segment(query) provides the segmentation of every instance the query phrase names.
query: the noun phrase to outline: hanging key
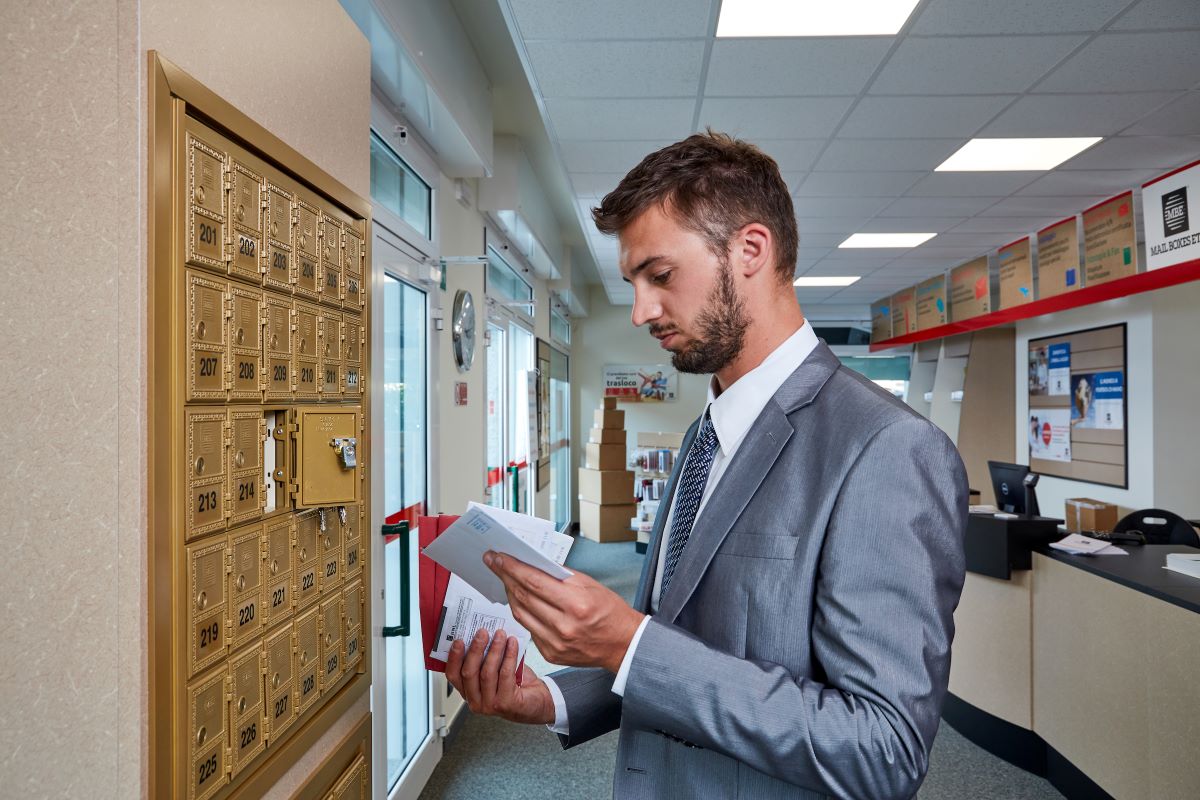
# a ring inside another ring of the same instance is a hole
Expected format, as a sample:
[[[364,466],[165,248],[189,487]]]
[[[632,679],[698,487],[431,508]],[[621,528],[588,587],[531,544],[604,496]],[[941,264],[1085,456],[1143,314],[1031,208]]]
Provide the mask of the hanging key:
[[[340,521],[343,526],[346,524],[347,518],[347,511],[345,506],[338,506],[337,511]]]
[[[327,527],[326,514],[326,508],[318,508],[319,524],[319,528],[322,533],[326,532]]]

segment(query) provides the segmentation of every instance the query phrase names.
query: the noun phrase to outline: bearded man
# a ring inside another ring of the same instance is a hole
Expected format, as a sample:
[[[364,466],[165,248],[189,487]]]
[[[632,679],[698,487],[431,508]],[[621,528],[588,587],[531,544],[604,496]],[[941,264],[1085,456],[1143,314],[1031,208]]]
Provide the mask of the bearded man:
[[[561,582],[510,557],[489,554],[484,560],[505,583],[512,609],[549,661],[574,667],[540,679],[527,668],[517,685],[515,644],[499,632],[485,655],[486,636],[453,647],[446,675],[475,712],[552,726],[567,748],[620,729],[613,795],[619,798],[909,798],[923,781],[947,686],[954,612],[964,579],[962,540],[968,504],[965,471],[952,442],[928,421],[841,363],[805,321],[792,285],[799,239],[791,198],[775,162],[751,144],[709,131],[649,154],[592,213],[599,230],[619,237],[621,273],[636,291],[631,323],[649,328],[679,371],[712,375],[704,411],[688,432],[656,526],[633,607],[583,573]]]

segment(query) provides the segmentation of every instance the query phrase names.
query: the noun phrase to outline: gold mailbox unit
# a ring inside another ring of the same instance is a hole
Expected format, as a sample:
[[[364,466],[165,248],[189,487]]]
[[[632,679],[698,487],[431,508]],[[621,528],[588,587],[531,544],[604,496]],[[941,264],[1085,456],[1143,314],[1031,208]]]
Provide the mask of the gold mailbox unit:
[[[196,800],[261,797],[369,688],[369,575],[366,544],[370,418],[368,396],[369,205],[271,134],[165,60],[150,52],[149,375],[150,580],[151,796]],[[338,764],[329,764],[299,793],[302,798],[369,796],[369,713],[364,713]]]

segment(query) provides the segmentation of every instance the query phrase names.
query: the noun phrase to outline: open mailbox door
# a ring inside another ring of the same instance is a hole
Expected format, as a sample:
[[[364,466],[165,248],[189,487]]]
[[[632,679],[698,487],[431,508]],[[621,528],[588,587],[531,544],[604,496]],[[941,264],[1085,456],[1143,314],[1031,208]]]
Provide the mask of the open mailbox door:
[[[361,411],[358,406],[300,406],[295,409],[293,425],[296,482],[294,486],[295,508],[312,508],[358,504],[362,498],[362,473],[357,456]]]

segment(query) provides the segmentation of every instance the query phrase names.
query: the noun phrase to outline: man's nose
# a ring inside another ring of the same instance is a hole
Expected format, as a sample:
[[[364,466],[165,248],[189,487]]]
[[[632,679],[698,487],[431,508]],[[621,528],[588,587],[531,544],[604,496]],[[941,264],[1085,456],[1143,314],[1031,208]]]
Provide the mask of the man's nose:
[[[639,290],[635,288],[635,299],[631,316],[632,325],[639,327],[660,317],[662,313],[661,305],[646,292]]]

